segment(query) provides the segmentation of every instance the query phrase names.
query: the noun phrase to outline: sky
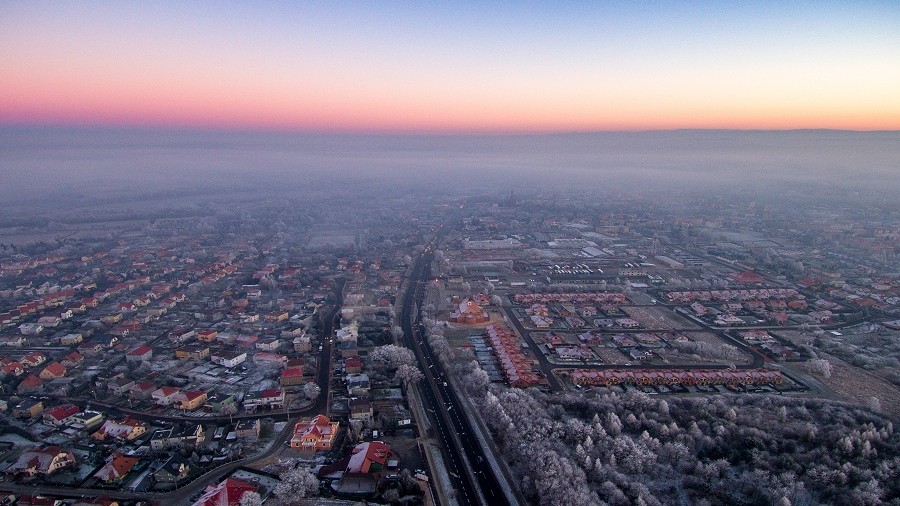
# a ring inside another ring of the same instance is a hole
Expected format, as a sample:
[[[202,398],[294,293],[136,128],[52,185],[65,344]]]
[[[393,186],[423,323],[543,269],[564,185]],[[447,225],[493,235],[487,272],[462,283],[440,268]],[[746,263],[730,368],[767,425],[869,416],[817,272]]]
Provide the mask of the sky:
[[[900,120],[900,2],[761,1],[483,2],[203,2],[82,2],[0,1],[0,125],[54,125],[350,132],[548,132],[680,129],[685,128],[898,130]]]

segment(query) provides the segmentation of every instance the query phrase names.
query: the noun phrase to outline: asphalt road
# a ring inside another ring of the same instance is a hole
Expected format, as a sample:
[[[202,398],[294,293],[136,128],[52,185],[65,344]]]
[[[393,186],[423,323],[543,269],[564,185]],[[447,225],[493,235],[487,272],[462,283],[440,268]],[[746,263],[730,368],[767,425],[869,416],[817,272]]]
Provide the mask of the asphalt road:
[[[424,295],[422,280],[428,279],[428,270],[432,257],[433,241],[415,261],[409,281],[409,288],[404,296],[401,317],[405,344],[413,350],[425,375],[425,381],[417,385],[433,425],[436,437],[440,440],[446,466],[457,492],[456,500],[462,505],[482,503],[482,496],[487,504],[500,506],[509,504],[502,492],[493,470],[484,458],[482,449],[473,435],[469,420],[465,419],[464,412],[457,399],[456,394],[445,380],[441,365],[433,354],[424,336],[424,329],[417,314],[413,314],[413,307],[421,307]],[[474,483],[467,470],[463,457],[467,459],[475,479]]]

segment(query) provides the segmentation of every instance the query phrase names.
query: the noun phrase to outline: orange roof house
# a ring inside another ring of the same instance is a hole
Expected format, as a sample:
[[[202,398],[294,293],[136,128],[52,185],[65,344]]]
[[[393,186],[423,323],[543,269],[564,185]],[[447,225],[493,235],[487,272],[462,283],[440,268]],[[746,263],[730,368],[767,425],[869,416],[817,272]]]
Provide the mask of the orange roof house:
[[[140,458],[125,456],[120,453],[115,452],[109,462],[95,474],[97,478],[107,483],[111,483],[123,480],[125,477],[139,461]]]
[[[246,492],[256,492],[258,488],[254,485],[245,481],[232,478],[229,478],[224,481],[216,485],[208,485],[203,494],[197,501],[193,503],[193,506],[239,506],[241,498]]]
[[[45,367],[39,374],[40,379],[50,380],[64,377],[66,373],[66,369],[63,365],[58,362],[54,361]]]
[[[488,313],[473,301],[468,300],[458,304],[457,308],[450,315],[449,320],[454,323],[473,324],[485,323],[489,321],[489,317]]]
[[[301,421],[295,425],[294,434],[289,445],[293,448],[297,448],[316,451],[330,449],[332,445],[339,426],[339,422],[331,422],[325,415],[319,415],[307,422]]]
[[[391,448],[383,442],[377,441],[360,443],[353,448],[351,457],[346,468],[346,473],[368,473],[382,470],[385,466],[387,461],[392,455]]]

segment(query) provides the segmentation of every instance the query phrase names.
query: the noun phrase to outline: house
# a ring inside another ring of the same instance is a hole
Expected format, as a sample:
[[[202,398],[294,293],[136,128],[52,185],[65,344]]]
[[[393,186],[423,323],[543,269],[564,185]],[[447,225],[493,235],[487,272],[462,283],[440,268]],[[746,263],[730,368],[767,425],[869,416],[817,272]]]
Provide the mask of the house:
[[[181,392],[180,388],[164,386],[153,391],[150,396],[156,404],[163,406],[169,406],[181,399]]]
[[[131,441],[145,434],[147,430],[145,426],[139,421],[126,416],[123,420],[107,420],[91,437],[96,440],[101,441],[110,438],[120,441]]]
[[[95,342],[84,342],[80,344],[77,348],[78,352],[83,355],[95,355],[100,353],[103,349],[103,345],[99,342],[93,341]]]
[[[34,476],[39,474],[48,475],[60,469],[77,464],[73,452],[63,451],[59,446],[47,446],[42,448],[26,451],[21,454],[16,462],[7,468],[5,472],[12,475],[21,475]]]
[[[156,430],[151,437],[150,444],[152,450],[158,451],[177,446],[195,446],[202,443],[205,439],[205,432],[201,424],[191,424],[174,428],[173,427]]]
[[[291,386],[300,385],[304,383],[303,374],[303,370],[296,368],[283,370],[281,374],[280,382],[282,386]]]
[[[285,366],[288,360],[286,356],[280,354],[268,352],[257,352],[253,358],[254,363],[259,366],[267,366],[280,368]]]
[[[373,417],[373,404],[369,399],[361,398],[355,398],[350,401],[350,409],[351,411],[350,418],[365,421],[371,421]]]
[[[136,311],[136,307],[134,303],[130,302],[121,302],[116,307],[117,312],[122,313],[127,313]]]
[[[45,328],[54,328],[58,326],[62,321],[61,317],[55,316],[43,316],[37,320],[37,323],[41,325]]]
[[[229,478],[216,485],[208,485],[201,496],[192,506],[236,506],[240,504],[241,498],[246,492],[256,492],[259,487],[245,481],[232,478]]]
[[[0,346],[20,347],[24,346],[26,341],[24,337],[20,335],[13,335],[9,336],[0,336]]]
[[[297,422],[294,429],[294,433],[289,445],[293,448],[316,451],[321,450],[328,450],[332,446],[339,427],[339,422],[331,422],[325,415],[319,415],[311,420]]]
[[[40,378],[32,374],[28,374],[19,384],[17,388],[17,393],[21,394],[35,391],[41,388],[43,384]]]
[[[142,345],[126,353],[126,361],[133,362],[146,361],[152,358],[153,354],[153,351],[151,347],[147,345]]]
[[[41,400],[30,398],[26,398],[13,408],[12,414],[16,417],[23,418],[32,418],[41,414],[44,409],[43,403]]]
[[[176,328],[170,332],[169,337],[175,342],[180,344],[197,335],[193,329],[185,328]]]
[[[125,395],[135,385],[134,381],[123,376],[114,378],[107,383],[107,387],[116,395]]]
[[[54,361],[47,365],[39,374],[40,379],[49,380],[56,379],[64,377],[66,373],[66,369],[61,363]]]
[[[39,335],[44,329],[43,325],[36,323],[22,323],[18,328],[22,335]]]
[[[25,367],[36,367],[42,364],[47,360],[46,356],[41,353],[37,352],[33,352],[24,356],[20,361]]]
[[[105,483],[112,483],[122,481],[140,460],[138,457],[126,456],[118,452],[114,452],[105,466],[100,469],[94,476]]]
[[[20,376],[25,373],[25,369],[22,363],[17,361],[12,361],[0,367],[0,371],[4,374],[16,377]]]
[[[367,374],[347,374],[345,377],[345,381],[350,395],[361,396],[367,395],[370,387],[369,378]]]
[[[70,420],[72,416],[77,414],[81,410],[77,407],[70,404],[62,404],[52,409],[48,410],[43,413],[43,420],[44,422],[54,426],[61,426]]]
[[[257,440],[260,434],[261,424],[259,419],[254,420],[243,420],[238,423],[235,429],[236,437],[243,439]]]
[[[286,311],[274,311],[265,315],[264,319],[269,322],[277,322],[288,321],[290,314]]]
[[[219,393],[208,397],[204,407],[205,410],[220,413],[229,406],[233,406],[236,412],[236,399],[231,395]]]
[[[280,345],[280,340],[273,338],[267,338],[269,339],[260,340],[255,343],[256,349],[262,351],[273,352],[279,349]]]
[[[178,408],[184,410],[195,410],[202,406],[207,400],[207,393],[203,391],[188,391],[183,394],[183,397],[178,404]]]
[[[176,453],[169,458],[153,475],[154,480],[158,483],[177,483],[186,479],[191,469],[188,461]]]
[[[213,363],[229,368],[234,367],[242,363],[246,360],[247,356],[246,352],[241,352],[226,350],[222,350],[211,354],[210,358]]]
[[[285,398],[284,391],[280,389],[264,389],[266,390],[252,392],[248,393],[243,402],[245,409],[250,413],[255,412],[258,408],[281,409],[284,405]]]
[[[64,357],[60,362],[68,368],[73,368],[80,364],[84,361],[84,357],[77,352],[73,351]]]
[[[476,324],[488,322],[490,318],[486,311],[473,301],[467,300],[458,304],[456,308],[451,313],[448,320],[454,323],[471,324]]]
[[[373,441],[361,443],[355,446],[351,452],[351,457],[345,470],[345,474],[357,474],[374,473],[383,470],[388,462],[393,456],[390,446],[380,441]]]
[[[80,333],[70,333],[60,338],[60,344],[64,346],[68,346],[77,344],[83,342],[83,335]]]
[[[215,342],[218,335],[217,331],[210,329],[206,329],[197,333],[197,337],[198,341],[205,343],[210,343]]]
[[[292,343],[295,351],[300,352],[307,352],[311,351],[311,340],[309,336],[304,334],[293,338]]]
[[[136,399],[145,399],[150,398],[152,394],[157,388],[154,384],[147,382],[139,382],[133,386],[129,390],[129,397]]]
[[[96,411],[86,410],[72,415],[69,419],[69,425],[73,427],[82,427],[85,429],[89,429],[103,423],[104,419],[104,415]]]
[[[362,362],[360,358],[356,357],[352,357],[344,360],[344,372],[350,374],[357,374],[361,373],[362,369]]]
[[[176,349],[175,354],[176,358],[184,360],[202,360],[210,356],[210,350],[208,346],[187,345]]]
[[[258,340],[258,336],[254,335],[246,335],[242,334],[236,338],[235,343],[238,347],[243,348],[253,348]]]

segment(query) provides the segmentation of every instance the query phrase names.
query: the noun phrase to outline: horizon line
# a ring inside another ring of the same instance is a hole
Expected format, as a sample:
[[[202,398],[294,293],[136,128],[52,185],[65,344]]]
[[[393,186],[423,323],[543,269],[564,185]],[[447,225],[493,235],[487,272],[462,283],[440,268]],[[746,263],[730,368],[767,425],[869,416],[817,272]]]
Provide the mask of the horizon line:
[[[204,125],[174,124],[170,125],[150,124],[66,123],[0,122],[0,130],[57,130],[158,132],[233,133],[346,135],[451,137],[456,136],[511,136],[582,135],[608,133],[624,133],[707,132],[784,133],[795,132],[890,133],[900,133],[900,128],[894,129],[879,128],[869,129],[825,127],[767,128],[713,127],[631,128],[565,129],[443,129],[391,128],[384,129],[372,128],[315,128],[262,126]]]

